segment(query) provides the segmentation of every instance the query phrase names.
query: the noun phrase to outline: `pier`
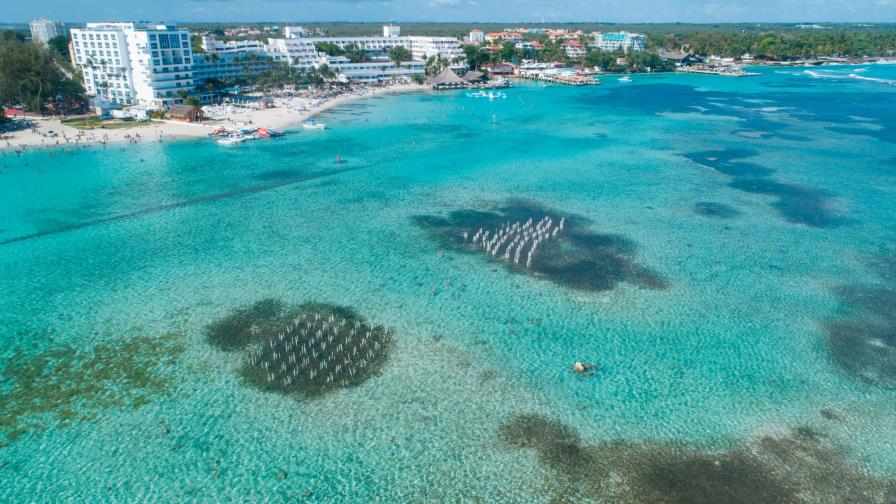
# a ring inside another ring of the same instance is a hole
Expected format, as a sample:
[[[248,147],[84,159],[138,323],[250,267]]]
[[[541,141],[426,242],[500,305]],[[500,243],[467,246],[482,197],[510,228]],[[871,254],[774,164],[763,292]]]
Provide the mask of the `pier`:
[[[582,86],[599,85],[600,81],[592,76],[575,73],[557,72],[528,72],[524,73],[520,72],[519,78],[557,84],[573,86]]]
[[[734,77],[759,76],[759,73],[745,71],[742,67],[705,65],[693,65],[691,66],[684,66],[676,68],[676,71],[686,73],[694,73]]]

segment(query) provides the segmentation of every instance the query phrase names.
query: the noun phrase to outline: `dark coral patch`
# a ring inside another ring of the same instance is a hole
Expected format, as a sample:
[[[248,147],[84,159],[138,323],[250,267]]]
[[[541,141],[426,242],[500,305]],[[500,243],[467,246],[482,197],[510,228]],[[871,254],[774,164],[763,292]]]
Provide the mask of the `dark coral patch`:
[[[762,179],[736,178],[729,183],[730,187],[746,192],[774,196],[779,199],[771,205],[789,222],[822,228],[836,227],[842,224],[844,220],[831,209],[830,196],[827,192],[812,188]]]
[[[664,289],[667,282],[658,274],[634,261],[636,244],[622,235],[596,233],[587,228],[587,218],[566,214],[525,200],[513,200],[504,205],[489,211],[471,209],[453,211],[446,217],[427,215],[414,216],[415,223],[433,234],[445,247],[467,253],[480,253],[495,261],[500,261],[512,271],[544,278],[570,288],[592,291],[610,290],[619,283],[624,282],[651,289]],[[540,243],[530,262],[523,256],[514,262],[512,254],[506,257],[507,249],[502,247],[497,253],[488,253],[472,238],[485,231],[495,232],[508,226],[531,221],[534,225],[548,220],[557,228],[558,223],[564,222],[560,233]]]
[[[713,169],[724,174],[735,177],[764,177],[772,174],[773,170],[758,164],[740,160],[757,155],[755,151],[744,149],[727,149],[725,150],[712,150],[695,152],[684,154],[684,157],[696,163]]]
[[[266,336],[287,325],[290,318],[285,312],[285,306],[283,302],[272,298],[268,298],[257,302],[250,306],[238,308],[232,311],[231,314],[207,326],[205,330],[205,336],[207,341],[221,350],[232,351],[244,349],[248,345],[261,340]]]
[[[837,289],[836,294],[845,309],[843,316],[825,323],[827,349],[832,362],[850,375],[866,383],[890,389],[896,389],[896,284],[891,280],[883,285],[871,286],[850,286]]]
[[[316,397],[335,389],[357,386],[381,372],[392,346],[392,337],[385,327],[371,325],[352,308],[315,302],[291,306],[276,299],[265,299],[250,306],[236,309],[229,315],[209,325],[206,329],[206,340],[221,350],[232,351],[241,350],[246,353],[240,373],[245,383],[260,390],[303,398]]]
[[[241,372],[245,382],[259,389],[304,398],[318,396],[335,389],[358,386],[381,371],[386,362],[392,340],[388,330],[382,326],[371,326],[356,312],[349,308],[318,303],[309,303],[300,306],[290,324],[281,328],[278,333],[269,335],[247,358]]]
[[[778,198],[772,205],[788,222],[821,228],[837,227],[846,221],[831,209],[831,195],[825,191],[797,185],[779,182],[768,177],[775,172],[758,164],[741,160],[757,154],[753,151],[745,149],[727,149],[689,153],[682,156],[696,163],[732,177],[729,187],[749,193],[773,196]]]
[[[730,219],[739,216],[741,212],[730,206],[725,204],[713,202],[697,202],[694,207],[694,212],[698,215],[723,219]]]
[[[575,431],[558,421],[538,414],[513,414],[499,427],[498,436],[502,444],[512,448],[533,450],[542,465],[557,475],[548,485],[556,502],[595,501],[628,504],[650,502],[670,504],[763,503],[795,504],[821,502],[863,502],[887,504],[887,492],[892,482],[869,476],[849,465],[838,450],[826,444],[825,439],[813,429],[804,427],[782,436],[766,436],[723,452],[703,452],[676,443],[614,441],[590,445],[583,444]]]

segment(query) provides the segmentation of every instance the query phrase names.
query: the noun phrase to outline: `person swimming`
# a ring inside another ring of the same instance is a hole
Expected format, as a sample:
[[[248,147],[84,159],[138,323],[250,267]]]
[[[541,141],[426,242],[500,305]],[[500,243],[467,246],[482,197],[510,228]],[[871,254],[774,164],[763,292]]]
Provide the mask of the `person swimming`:
[[[587,376],[592,376],[597,369],[599,367],[595,364],[576,361],[572,367],[574,372],[580,374]]]

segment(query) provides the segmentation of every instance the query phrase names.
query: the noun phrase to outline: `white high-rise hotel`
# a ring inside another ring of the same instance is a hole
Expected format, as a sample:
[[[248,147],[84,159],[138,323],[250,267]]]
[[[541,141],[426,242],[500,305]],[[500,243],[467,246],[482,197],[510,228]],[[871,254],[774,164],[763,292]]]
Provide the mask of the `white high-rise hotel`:
[[[56,22],[45,19],[38,19],[30,21],[29,25],[32,41],[46,46],[49,40],[59,35],[58,26]]]
[[[185,30],[178,30],[174,24],[114,23],[88,23],[84,29],[71,29],[73,59],[83,71],[86,90],[90,94],[102,97],[114,103],[125,104],[139,104],[152,107],[163,107],[179,100],[179,91],[192,92],[194,88],[192,71],[193,63],[189,32]]]

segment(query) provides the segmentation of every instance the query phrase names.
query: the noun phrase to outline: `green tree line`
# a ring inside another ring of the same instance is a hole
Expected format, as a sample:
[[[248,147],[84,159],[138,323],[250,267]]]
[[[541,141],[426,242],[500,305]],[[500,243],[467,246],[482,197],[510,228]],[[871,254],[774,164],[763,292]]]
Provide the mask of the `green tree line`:
[[[66,75],[66,71],[71,75],[72,71],[65,56],[55,49],[58,43],[45,47],[39,44],[25,42],[24,37],[12,31],[0,32],[0,104],[11,104],[20,105],[33,112],[73,113],[83,111],[86,107],[86,99],[79,78],[70,79]]]

